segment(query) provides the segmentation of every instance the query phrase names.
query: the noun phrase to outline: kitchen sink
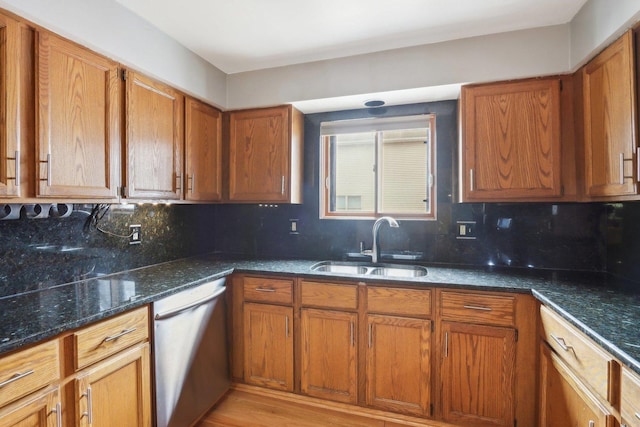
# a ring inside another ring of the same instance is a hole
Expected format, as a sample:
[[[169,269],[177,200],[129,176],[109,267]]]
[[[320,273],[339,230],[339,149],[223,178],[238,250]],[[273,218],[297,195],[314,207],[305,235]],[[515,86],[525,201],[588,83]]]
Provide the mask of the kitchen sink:
[[[428,275],[426,267],[415,265],[407,265],[385,264],[381,265],[343,262],[335,261],[322,261],[311,266],[311,270],[317,272],[323,272],[354,275],[366,275],[386,277],[414,278]]]
[[[357,275],[365,274],[369,271],[369,267],[354,264],[329,262],[325,261],[326,262],[321,262],[311,267],[312,271],[326,272],[348,274],[359,274]]]
[[[405,277],[407,278],[422,277],[427,275],[427,268],[420,266],[407,265],[407,266],[401,265],[403,266],[397,265],[399,266],[385,267],[377,267],[370,271],[369,275],[375,275],[389,277]]]

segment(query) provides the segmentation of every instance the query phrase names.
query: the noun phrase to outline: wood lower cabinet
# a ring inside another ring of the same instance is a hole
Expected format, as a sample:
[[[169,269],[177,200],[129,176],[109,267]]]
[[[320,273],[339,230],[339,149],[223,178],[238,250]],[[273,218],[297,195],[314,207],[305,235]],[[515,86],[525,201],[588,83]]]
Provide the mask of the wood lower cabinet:
[[[293,309],[289,307],[266,304],[245,303],[243,307],[244,313],[244,379],[247,383],[264,386],[280,390],[293,391],[294,386],[293,337]]]
[[[462,201],[525,201],[560,198],[563,194],[563,174],[570,176],[569,170],[562,171],[560,78],[544,78],[519,81],[463,86],[461,93],[461,160]]]
[[[185,164],[184,199],[189,201],[208,202],[221,201],[222,197],[222,113],[217,109],[191,98],[186,98],[185,103]]]
[[[515,363],[516,349],[515,330],[510,328],[451,322],[441,322],[442,357],[440,386],[442,390],[442,410],[443,420],[464,425],[483,426],[514,426]]]
[[[540,361],[540,427],[573,426],[598,427],[614,427],[614,419],[605,406],[599,401],[570,369],[547,345],[543,343],[540,352],[541,356]]]
[[[121,353],[78,373],[75,382],[77,413],[77,426],[151,426],[151,418],[149,350],[149,343],[143,343]]]
[[[344,404],[359,405],[362,410],[386,414],[395,413],[398,420],[412,416],[433,420],[433,425],[488,426],[532,426],[536,420],[537,322],[533,321],[539,308],[532,296],[493,292],[467,292],[463,289],[437,289],[393,283],[369,283],[310,276],[296,278],[237,274],[232,276],[230,321],[233,329],[232,372],[237,381],[324,399],[321,405],[345,408]],[[516,340],[518,330],[524,336]]]
[[[126,71],[125,112],[125,166],[123,170],[126,186],[125,197],[133,199],[164,199],[173,200],[180,199],[183,193],[182,156],[184,144],[184,97],[179,91],[134,71]]]
[[[432,350],[431,339],[432,322],[428,320],[378,315],[367,315],[368,341],[366,359],[366,403],[370,406],[391,411],[423,416],[431,416],[431,354]]]
[[[120,105],[118,64],[71,42],[45,31],[39,31],[37,44],[36,107],[36,176],[37,182],[36,195],[42,197],[60,197],[117,200],[120,181]]]
[[[637,157],[637,145],[636,66],[634,50],[634,32],[630,30],[594,58],[582,70],[583,90],[585,165],[585,189],[587,197],[600,198],[638,194]]]
[[[276,107],[235,111],[228,113],[229,165],[229,189],[228,200],[234,202],[267,202],[302,203],[302,197],[303,115],[289,105]]]
[[[59,390],[57,386],[53,388],[44,390],[6,407],[0,409],[0,424],[4,427],[62,427],[62,407],[60,401]]]
[[[65,369],[68,373],[68,379],[65,383],[65,423],[80,426],[115,426],[150,427],[152,423],[151,402],[151,380],[148,307],[144,306],[72,332],[64,337],[64,349],[70,353],[65,356]]]
[[[358,326],[357,313],[303,308],[301,312],[301,391],[308,395],[346,403],[357,403],[357,340]]]
[[[621,387],[620,391],[621,395],[620,410],[622,420],[621,424],[626,427],[640,427],[640,376],[633,373],[627,368],[623,366],[621,378]]]

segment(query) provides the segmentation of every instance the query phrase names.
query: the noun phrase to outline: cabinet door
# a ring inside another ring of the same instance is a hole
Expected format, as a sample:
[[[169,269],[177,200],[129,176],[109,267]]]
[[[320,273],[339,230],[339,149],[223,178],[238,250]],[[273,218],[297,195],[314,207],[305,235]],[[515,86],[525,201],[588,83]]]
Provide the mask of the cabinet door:
[[[624,426],[629,427],[640,427],[640,377],[639,377],[626,367],[622,368],[621,386],[620,393],[621,397],[620,412]]]
[[[116,199],[119,182],[119,166],[120,140],[119,117],[120,112],[118,68],[116,63],[55,35],[43,31],[38,33],[37,70],[37,136],[36,141],[37,195],[49,197],[98,198]]]
[[[286,307],[263,304],[245,303],[244,308],[244,376],[247,383],[259,385],[281,390],[293,391],[293,311],[292,307]]]
[[[271,108],[230,112],[229,132],[230,136],[229,147],[230,162],[229,167],[229,199],[233,201],[254,202],[284,202],[289,200],[290,176],[290,152],[291,136],[290,129],[291,107],[275,107]]]
[[[637,163],[636,152],[636,102],[634,57],[632,31],[628,32],[597,56],[583,68],[585,145],[585,174],[587,195],[594,197],[636,194],[638,178],[635,171]]]
[[[126,158],[127,164],[124,170],[126,178],[126,197],[141,199],[180,199],[182,195],[182,168],[184,96],[174,89],[135,72],[126,71]]]
[[[357,403],[357,349],[356,345],[357,325],[357,313],[310,309],[303,309],[301,315],[302,346],[301,377],[301,388],[302,392],[311,396],[348,403]]]
[[[606,409],[587,389],[563,362],[551,351],[547,345],[541,344],[540,371],[540,427],[557,426],[613,427],[613,418]]]
[[[28,51],[23,45],[32,39],[26,40],[24,28],[17,21],[0,14],[0,36],[3,41],[0,45],[0,102],[0,111],[2,122],[0,129],[0,197],[13,197],[26,195],[20,187],[21,160],[23,164],[28,160],[33,163],[33,155],[29,160],[26,148],[21,149],[21,141],[33,145],[33,123],[27,119],[22,112],[26,107],[33,111],[33,92],[26,82],[33,86],[32,76],[33,60],[32,45]]]
[[[558,79],[542,79],[507,83],[463,87],[461,95],[462,138],[464,166],[462,170],[463,197],[464,201],[518,200],[530,200],[538,198],[560,197],[562,193],[561,169],[560,106],[560,85]]]
[[[386,410],[401,412],[423,416],[430,415],[431,397],[431,321],[390,316],[368,315],[368,339],[366,373],[367,389],[366,398],[367,404]]]
[[[54,388],[38,392],[29,397],[0,409],[0,425],[4,427],[62,427],[62,408],[60,402],[58,386]]]
[[[515,329],[449,322],[442,322],[442,346],[443,356],[441,368],[442,406],[444,421],[471,425],[514,426],[514,391],[515,349]]]
[[[222,197],[222,131],[221,114],[219,110],[193,99],[186,99],[185,123],[185,172],[186,176],[185,189],[185,199],[193,201],[220,201]]]
[[[79,373],[76,379],[76,391],[77,425],[82,427],[119,426],[151,427],[149,344],[144,343],[118,354]]]

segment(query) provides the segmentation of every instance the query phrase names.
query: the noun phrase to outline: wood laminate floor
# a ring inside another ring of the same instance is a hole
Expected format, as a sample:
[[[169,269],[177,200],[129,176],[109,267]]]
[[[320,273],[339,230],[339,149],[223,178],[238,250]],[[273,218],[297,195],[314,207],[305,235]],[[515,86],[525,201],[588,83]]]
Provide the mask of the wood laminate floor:
[[[328,403],[321,400],[292,394],[268,391],[256,387],[237,385],[228,392],[196,427],[361,427],[389,427],[412,426],[444,427],[446,424],[400,415],[390,414],[386,412],[365,409],[349,405]]]

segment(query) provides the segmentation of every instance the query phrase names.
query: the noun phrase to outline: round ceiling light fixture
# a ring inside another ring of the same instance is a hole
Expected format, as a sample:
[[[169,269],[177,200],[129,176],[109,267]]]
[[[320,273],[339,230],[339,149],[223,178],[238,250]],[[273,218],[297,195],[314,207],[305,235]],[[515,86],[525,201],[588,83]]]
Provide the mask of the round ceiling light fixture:
[[[385,101],[381,100],[377,100],[375,99],[373,100],[369,100],[364,102],[364,106],[367,107],[371,108],[380,107],[385,105]]]

